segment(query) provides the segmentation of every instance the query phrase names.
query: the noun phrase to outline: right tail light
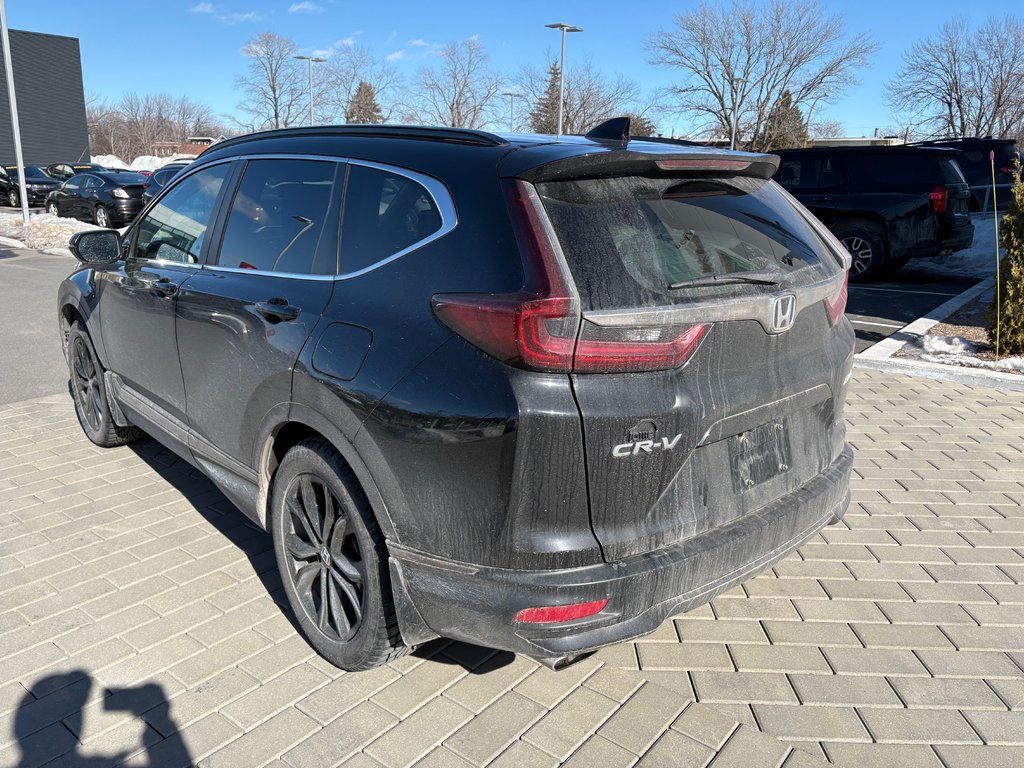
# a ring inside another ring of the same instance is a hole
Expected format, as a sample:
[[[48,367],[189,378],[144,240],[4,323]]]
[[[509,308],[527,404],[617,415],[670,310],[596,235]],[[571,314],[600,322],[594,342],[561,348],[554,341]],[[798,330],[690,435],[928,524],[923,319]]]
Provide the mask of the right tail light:
[[[837,324],[844,314],[848,298],[848,280],[849,272],[844,272],[842,283],[838,291],[833,295],[824,299],[824,302],[829,319],[832,326]]]

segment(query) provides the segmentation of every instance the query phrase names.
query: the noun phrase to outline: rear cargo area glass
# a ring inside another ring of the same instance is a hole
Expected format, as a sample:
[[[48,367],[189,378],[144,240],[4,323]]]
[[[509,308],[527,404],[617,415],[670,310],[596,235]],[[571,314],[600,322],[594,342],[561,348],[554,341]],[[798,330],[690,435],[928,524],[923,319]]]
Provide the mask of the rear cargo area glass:
[[[810,226],[792,198],[772,181],[745,177],[712,178],[627,176],[546,182],[537,187],[573,275],[584,308],[591,310],[679,304],[709,297],[753,295],[785,286],[807,284],[835,274],[842,270],[841,261]],[[778,285],[737,283],[671,288],[675,284],[699,278],[754,272],[778,273]]]

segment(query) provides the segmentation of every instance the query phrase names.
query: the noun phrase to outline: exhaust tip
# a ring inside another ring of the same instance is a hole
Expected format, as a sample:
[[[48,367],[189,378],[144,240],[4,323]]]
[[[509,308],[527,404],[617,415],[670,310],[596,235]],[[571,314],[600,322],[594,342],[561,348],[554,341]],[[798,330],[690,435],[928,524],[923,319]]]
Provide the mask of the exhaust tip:
[[[536,660],[553,671],[560,671],[581,661],[593,655],[597,651],[588,651],[582,653],[551,657],[537,657]]]

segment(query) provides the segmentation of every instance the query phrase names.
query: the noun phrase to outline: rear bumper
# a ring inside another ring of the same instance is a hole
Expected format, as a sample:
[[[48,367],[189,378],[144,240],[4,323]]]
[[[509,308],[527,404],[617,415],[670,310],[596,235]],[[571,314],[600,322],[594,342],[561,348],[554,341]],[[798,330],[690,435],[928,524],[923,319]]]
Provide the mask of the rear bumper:
[[[141,211],[145,204],[143,200],[139,199],[130,199],[128,200],[118,200],[112,205],[108,207],[112,221],[124,223],[131,222]]]
[[[545,659],[578,654],[654,632],[666,618],[692,609],[777,562],[828,523],[843,516],[849,503],[849,481],[854,454],[848,444],[829,468],[801,488],[769,506],[725,526],[669,547],[618,561],[566,570],[526,571],[486,568],[451,562],[392,545],[392,572],[427,628],[438,635]],[[555,625],[513,623],[512,618],[522,608],[587,602],[608,599],[608,606],[597,615]]]
[[[967,224],[954,227],[944,234],[945,235],[939,243],[939,252],[955,252],[969,248],[973,244],[974,230],[974,224],[968,219]]]

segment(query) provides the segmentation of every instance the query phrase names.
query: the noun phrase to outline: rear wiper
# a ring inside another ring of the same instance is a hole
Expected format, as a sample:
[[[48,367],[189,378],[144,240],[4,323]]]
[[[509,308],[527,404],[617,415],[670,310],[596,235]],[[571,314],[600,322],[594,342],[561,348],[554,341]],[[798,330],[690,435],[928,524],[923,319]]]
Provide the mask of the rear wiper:
[[[737,283],[777,284],[783,281],[787,276],[782,272],[770,270],[762,270],[760,271],[752,271],[717,274],[699,277],[670,284],[668,289],[675,289],[694,286],[704,286]]]

